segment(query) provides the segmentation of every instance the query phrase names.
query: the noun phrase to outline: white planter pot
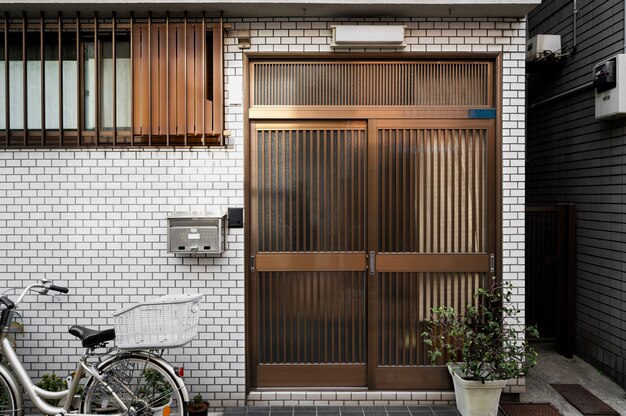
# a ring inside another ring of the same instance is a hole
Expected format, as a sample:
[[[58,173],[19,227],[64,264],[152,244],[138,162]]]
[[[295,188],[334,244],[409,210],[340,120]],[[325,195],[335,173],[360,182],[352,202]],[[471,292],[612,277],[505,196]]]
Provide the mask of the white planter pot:
[[[153,413],[153,416],[163,416],[165,408],[171,406],[172,402],[172,401],[171,397],[170,400],[164,405],[157,407],[150,407],[150,409]]]
[[[462,416],[497,416],[499,400],[503,389],[507,382],[506,380],[488,381],[484,383],[479,381],[465,380],[459,376],[453,367],[448,367],[453,379],[457,409]]]

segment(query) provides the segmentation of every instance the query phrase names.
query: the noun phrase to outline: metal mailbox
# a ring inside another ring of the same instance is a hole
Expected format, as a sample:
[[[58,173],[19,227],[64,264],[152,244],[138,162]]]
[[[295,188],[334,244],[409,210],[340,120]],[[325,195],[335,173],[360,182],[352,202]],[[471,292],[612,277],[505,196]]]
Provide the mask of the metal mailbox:
[[[168,253],[193,254],[191,255],[202,254],[220,255],[225,249],[226,231],[225,223],[226,221],[226,214],[222,213],[176,213],[168,216],[167,220],[168,226],[167,239]]]

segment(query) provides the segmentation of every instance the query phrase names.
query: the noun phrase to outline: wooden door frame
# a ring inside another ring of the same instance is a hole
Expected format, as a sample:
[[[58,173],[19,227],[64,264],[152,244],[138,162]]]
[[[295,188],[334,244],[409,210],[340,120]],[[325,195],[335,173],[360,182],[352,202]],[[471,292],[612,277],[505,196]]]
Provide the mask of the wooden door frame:
[[[503,77],[502,72],[503,56],[501,52],[491,53],[334,53],[275,53],[249,52],[243,54],[243,119],[244,183],[244,307],[245,320],[244,324],[245,350],[245,390],[248,394],[252,388],[253,370],[251,360],[252,349],[249,347],[251,338],[251,325],[255,325],[250,321],[252,309],[250,287],[249,281],[251,277],[250,266],[251,232],[249,227],[251,198],[250,189],[251,160],[250,141],[250,65],[252,61],[264,59],[283,59],[287,60],[300,59],[331,60],[341,59],[348,60],[368,59],[373,60],[382,60],[455,59],[484,59],[493,61],[493,101],[496,112],[495,128],[496,170],[495,209],[496,213],[495,248],[496,259],[495,264],[495,274],[498,280],[502,280],[503,262],[503,188],[503,156],[502,91]],[[345,117],[344,113],[324,114],[308,113],[308,118],[316,119],[320,118]],[[398,114],[395,110],[388,112],[389,118],[397,118]],[[358,118],[369,119],[366,113],[360,113]],[[432,113],[421,117],[432,117]],[[368,124],[368,133],[372,127]],[[411,114],[416,117],[420,114]]]

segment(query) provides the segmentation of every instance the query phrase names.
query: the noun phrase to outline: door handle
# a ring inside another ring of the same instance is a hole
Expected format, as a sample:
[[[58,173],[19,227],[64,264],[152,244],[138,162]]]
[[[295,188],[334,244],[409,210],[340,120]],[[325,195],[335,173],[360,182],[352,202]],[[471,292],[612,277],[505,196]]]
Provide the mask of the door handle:
[[[372,276],[375,274],[375,253],[374,251],[370,251],[369,254],[368,259],[369,257],[369,265],[368,267],[369,271],[369,275]]]

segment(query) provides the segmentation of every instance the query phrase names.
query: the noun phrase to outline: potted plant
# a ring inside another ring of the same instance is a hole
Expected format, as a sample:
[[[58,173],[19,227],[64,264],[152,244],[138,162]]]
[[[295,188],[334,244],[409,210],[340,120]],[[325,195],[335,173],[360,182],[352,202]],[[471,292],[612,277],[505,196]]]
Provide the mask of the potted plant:
[[[145,400],[152,411],[154,416],[161,416],[165,414],[170,414],[164,410],[172,404],[171,391],[171,387],[164,376],[156,370],[152,368],[147,368],[143,373],[143,377],[145,381],[144,386],[139,390],[141,394],[142,399]]]
[[[37,387],[50,392],[57,392],[62,391],[67,389],[67,382],[53,373],[49,374],[44,374],[41,380],[37,383]],[[46,399],[47,403],[53,406],[57,406],[60,400],[56,399]]]
[[[208,413],[209,403],[205,401],[204,402],[201,394],[196,394],[191,401],[188,406],[188,416],[207,416]]]
[[[536,352],[525,339],[521,340],[519,335],[523,327],[520,322],[519,311],[511,301],[512,295],[512,283],[500,284],[494,281],[489,290],[481,289],[477,291],[475,305],[468,305],[464,311],[458,311],[451,307],[445,306],[433,308],[427,331],[422,334],[424,341],[430,348],[429,354],[433,364],[448,355],[448,368],[453,379],[457,408],[462,416],[497,416],[500,394],[508,380],[521,377],[536,364]],[[530,326],[526,328],[527,336],[538,337],[538,332],[535,327]]]

